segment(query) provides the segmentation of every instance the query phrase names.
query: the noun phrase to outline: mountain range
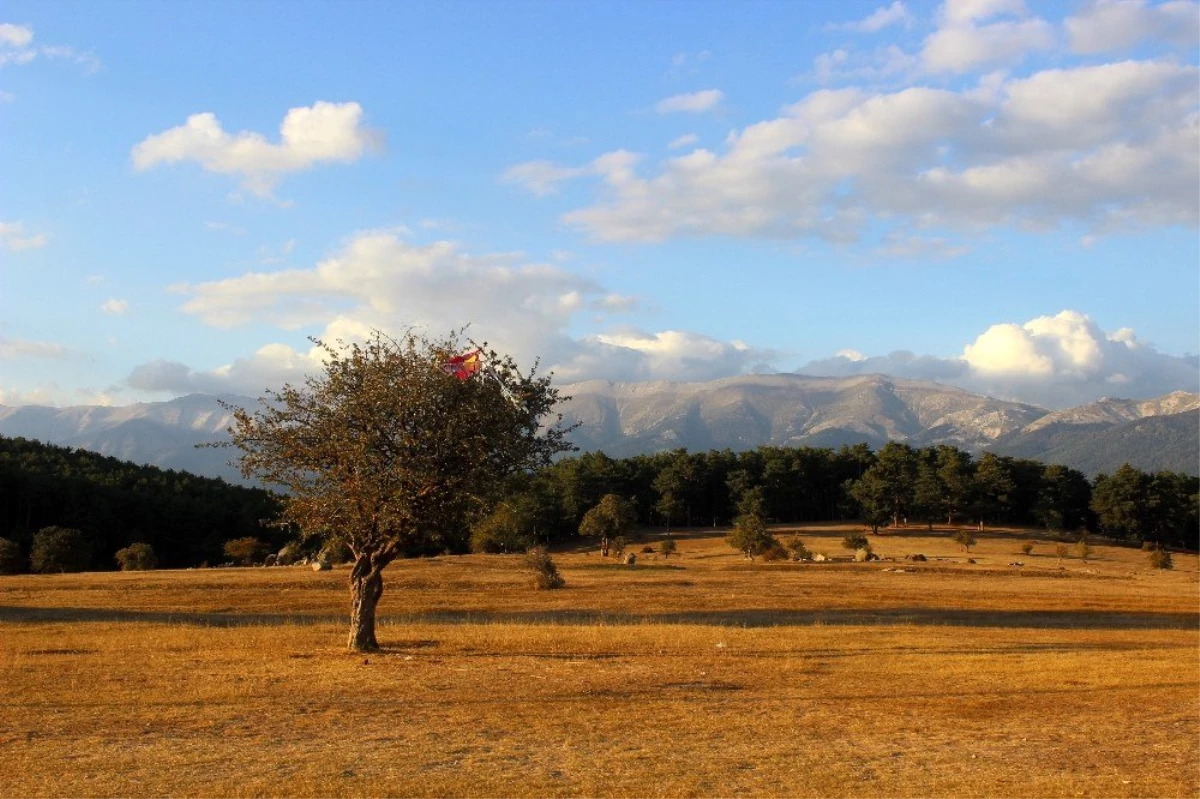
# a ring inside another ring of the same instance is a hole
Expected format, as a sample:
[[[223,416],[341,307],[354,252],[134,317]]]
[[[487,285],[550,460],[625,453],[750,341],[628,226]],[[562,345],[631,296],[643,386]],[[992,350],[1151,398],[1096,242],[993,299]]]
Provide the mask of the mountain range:
[[[562,395],[572,397],[561,405],[567,423],[579,423],[571,438],[583,451],[602,450],[616,458],[683,447],[695,451],[728,448],[741,451],[763,445],[833,447],[864,442],[875,448],[892,439],[919,446],[947,443],[973,453],[987,451],[1073,466],[1090,475],[1114,470],[1126,461],[1149,471],[1164,469],[1200,474],[1200,394],[1177,392],[1152,400],[1108,399],[1059,411],[983,396],[943,384],[876,375],[829,377],[776,374],[742,376],[697,383],[654,382],[620,383],[593,381],[561,386]],[[222,441],[231,416],[218,401],[251,408],[257,401],[246,397],[195,394],[168,401],[115,407],[83,406],[61,408],[0,406],[0,433],[95,451],[125,459],[243,482],[236,468],[228,464],[234,452],[222,449],[195,449],[196,444]]]

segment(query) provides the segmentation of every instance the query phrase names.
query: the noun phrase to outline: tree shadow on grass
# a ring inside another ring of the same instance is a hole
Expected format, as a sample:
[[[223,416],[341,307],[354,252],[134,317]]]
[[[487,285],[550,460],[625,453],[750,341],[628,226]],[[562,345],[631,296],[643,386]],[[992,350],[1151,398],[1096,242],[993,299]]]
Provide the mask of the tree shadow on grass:
[[[608,612],[590,609],[569,609],[521,611],[461,610],[381,615],[380,626],[411,624],[534,624],[580,626],[606,625],[613,626],[656,624],[754,628],[794,626],[892,626],[896,625],[1032,629],[1167,629],[1200,630],[1200,613],[1109,612],[1072,610],[1050,611],[1018,611],[899,607],[878,609],[825,609],[803,610],[749,609],[714,611],[685,611],[641,614]],[[348,616],[211,612],[175,612],[63,607],[0,606],[0,623],[127,622],[223,627],[348,624]]]

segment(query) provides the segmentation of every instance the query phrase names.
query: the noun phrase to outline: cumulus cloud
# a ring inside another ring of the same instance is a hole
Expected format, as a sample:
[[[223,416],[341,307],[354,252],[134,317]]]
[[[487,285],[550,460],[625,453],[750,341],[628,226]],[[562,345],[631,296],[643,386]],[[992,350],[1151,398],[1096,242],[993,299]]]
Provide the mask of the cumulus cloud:
[[[100,307],[103,312],[113,315],[123,315],[128,311],[129,305],[127,300],[115,298],[108,298]]]
[[[48,242],[48,237],[44,234],[25,235],[24,224],[18,220],[13,222],[0,222],[0,245],[10,251],[15,252],[44,247]]]
[[[32,43],[33,39],[33,32],[32,27],[25,25],[19,25],[11,23],[2,23],[0,26],[0,45],[8,47],[25,47]]]
[[[1195,180],[1200,173],[1200,72],[1195,65],[1154,59],[1041,70],[1022,77],[990,72],[973,84],[952,88],[913,86],[893,91],[848,88],[815,90],[773,117],[730,132],[722,148],[699,148],[645,165],[634,152],[614,151],[579,167],[540,161],[511,168],[507,178],[545,194],[567,179],[600,179],[594,203],[567,211],[561,219],[599,241],[661,241],[676,237],[719,235],[858,241],[867,234],[867,219],[879,222],[872,235],[947,240],[1000,226],[1047,229],[1076,224],[1090,234],[1163,225],[1197,225],[1200,209]],[[982,14],[1024,8],[1018,4],[979,4],[966,8],[952,6],[953,18],[976,22]]]
[[[909,28],[912,24],[913,17],[902,0],[895,0],[889,6],[881,7],[862,20],[841,24],[832,24],[825,26],[826,30],[843,31],[863,33],[875,33],[893,25],[902,25]]]
[[[845,375],[874,373],[951,383],[973,391],[1054,408],[1086,403],[1107,396],[1134,398],[1156,397],[1174,390],[1200,391],[1200,371],[1194,358],[1170,356],[1139,340],[1134,332],[1126,327],[1107,334],[1088,315],[1067,309],[1055,315],[1038,317],[1024,323],[999,323],[991,325],[964,348],[961,357],[943,358],[900,351],[884,356],[839,355],[809,363],[799,371],[808,374]]]
[[[395,334],[412,327],[438,333],[470,323],[470,335],[515,355],[524,364],[537,358],[562,381],[590,378],[643,379],[650,376],[701,379],[743,372],[769,359],[769,353],[736,342],[726,343],[689,331],[642,332],[618,328],[583,337],[567,332],[580,319],[600,324],[634,307],[637,300],[609,292],[595,281],[547,263],[530,262],[519,254],[471,255],[447,240],[423,245],[412,244],[393,231],[366,231],[351,238],[340,251],[310,268],[251,273],[220,281],[175,286],[174,290],[187,296],[182,309],[213,326],[224,328],[264,322],[286,330],[316,331],[324,341],[359,341],[376,329]],[[297,380],[320,365],[320,350],[274,343],[220,368],[204,370],[164,360],[140,365],[128,376],[129,387],[146,391],[260,392],[264,386]]]
[[[668,149],[678,149],[692,145],[698,142],[699,138],[695,133],[689,133],[677,137],[668,143]]]
[[[712,110],[720,104],[724,97],[724,93],[717,89],[710,89],[695,92],[679,94],[665,98],[657,102],[654,107],[655,111],[660,114],[679,113],[699,113]]]
[[[1095,0],[1086,5],[1079,13],[1066,19],[1064,23],[1071,49],[1080,53],[1124,52],[1148,40],[1167,41],[1179,47],[1194,48],[1200,45],[1200,3],[1171,0],[1153,5],[1143,0]]]
[[[280,142],[272,143],[259,133],[248,131],[231,134],[225,131],[214,113],[194,114],[182,125],[148,137],[132,148],[131,157],[135,168],[141,171],[160,165],[191,161],[198,163],[207,171],[240,176],[244,188],[259,196],[269,196],[277,182],[286,174],[306,170],[320,163],[331,162],[348,163],[356,161],[380,142],[378,134],[364,126],[362,107],[357,102],[335,103],[320,101],[311,106],[289,109],[280,127]]]

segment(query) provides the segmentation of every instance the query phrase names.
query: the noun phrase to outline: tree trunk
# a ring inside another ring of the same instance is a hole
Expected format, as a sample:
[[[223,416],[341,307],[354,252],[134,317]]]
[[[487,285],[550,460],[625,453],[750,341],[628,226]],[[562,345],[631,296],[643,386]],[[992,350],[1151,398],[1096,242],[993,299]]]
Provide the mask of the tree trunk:
[[[372,563],[372,559],[366,556],[359,556],[356,560],[350,576],[351,610],[348,650],[356,652],[373,652],[379,649],[375,633],[376,610],[378,602],[383,593],[382,566],[377,566]]]

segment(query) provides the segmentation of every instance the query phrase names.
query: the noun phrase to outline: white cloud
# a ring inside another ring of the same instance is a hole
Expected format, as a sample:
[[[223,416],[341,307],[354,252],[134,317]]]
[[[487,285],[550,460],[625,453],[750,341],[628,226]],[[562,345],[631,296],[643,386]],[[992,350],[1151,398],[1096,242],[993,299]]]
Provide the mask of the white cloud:
[[[926,38],[921,54],[923,65],[930,72],[964,73],[983,67],[1018,63],[1029,52],[1052,50],[1056,44],[1055,28],[1043,18],[1028,17],[1023,2],[1017,0],[948,0],[940,11],[938,28]],[[1011,15],[1019,18],[987,22],[999,15]]]
[[[563,214],[563,221],[601,241],[662,241],[673,237],[719,235],[857,241],[872,218],[892,232],[886,248],[939,226],[964,236],[1004,224],[1046,229],[1077,223],[1091,234],[1159,225],[1196,225],[1200,212],[1196,183],[1200,170],[1200,73],[1194,65],[1148,60],[1039,71],[1023,78],[990,73],[973,85],[950,89],[916,86],[891,92],[852,88],[816,90],[771,118],[734,130],[719,150],[701,149],[668,157],[643,170],[636,154],[619,150],[580,166],[540,162],[514,167],[508,174],[539,194],[554,190],[563,180],[602,177],[596,201]]]
[[[827,30],[838,30],[863,33],[874,33],[891,26],[899,24],[909,28],[912,24],[913,17],[902,0],[895,0],[889,6],[881,7],[862,20],[841,24],[832,24],[825,26]]]
[[[25,235],[23,222],[18,221],[13,222],[0,222],[0,243],[4,248],[14,252],[44,247],[48,242],[48,238],[45,234]]]
[[[850,357],[845,351],[832,358],[807,364],[802,373],[839,375],[881,373],[907,378],[937,380],[986,394],[1052,407],[1066,407],[1114,395],[1131,398],[1156,397],[1175,390],[1200,391],[1200,374],[1194,361],[1161,353],[1142,341],[1128,327],[1107,334],[1088,315],[1067,309],[1055,315],[1038,317],[1022,324],[1000,323],[991,325],[964,348],[960,358],[941,358],[901,351],[886,356]]]
[[[470,255],[449,241],[415,246],[389,231],[370,231],[353,236],[341,250],[311,268],[252,273],[221,281],[174,287],[187,297],[182,309],[211,325],[226,328],[255,323],[273,324],[286,330],[317,330],[323,340],[360,340],[373,329],[395,333],[413,327],[439,333],[469,323],[471,335],[530,364],[536,357],[562,381],[587,378],[632,379],[669,375],[681,379],[702,379],[739,373],[768,359],[764,351],[686,331],[647,333],[618,328],[580,338],[567,333],[580,319],[601,325],[636,306],[636,299],[609,292],[592,280],[551,264],[528,262],[519,254]],[[298,380],[319,365],[319,351],[275,342],[227,365],[206,370],[162,360],[137,367],[127,381],[132,388],[148,391],[261,392],[263,386]]]
[[[0,358],[8,359],[23,358],[46,359],[60,359],[66,357],[67,353],[66,348],[58,344],[47,342],[0,337]]]
[[[113,315],[123,315],[128,311],[129,305],[127,300],[115,298],[108,298],[100,307],[103,312]]]
[[[32,27],[25,25],[19,25],[11,23],[2,23],[0,26],[0,45],[19,48],[28,46],[33,40],[33,32]]]
[[[677,94],[659,101],[655,104],[654,109],[658,114],[680,113],[699,113],[712,110],[718,106],[725,96],[719,89],[709,89],[690,93]]]
[[[698,142],[699,138],[695,133],[688,133],[677,137],[668,143],[668,149],[678,149],[690,146]]]
[[[1072,50],[1081,53],[1120,52],[1126,51],[1147,40],[1160,40],[1169,42],[1177,46],[1194,48],[1200,44],[1200,4],[1188,1],[1170,0],[1153,5],[1143,0],[1096,0],[1089,3],[1077,14],[1066,19],[1064,24]]]
[[[379,135],[363,126],[363,110],[357,102],[335,103],[320,101],[309,107],[291,108],[280,125],[280,143],[270,143],[260,133],[245,131],[230,135],[212,112],[190,115],[185,124],[148,137],[131,150],[134,167],[140,171],[164,164],[192,161],[199,163],[206,171],[240,176],[245,189],[259,196],[269,196],[277,182],[286,174],[306,170],[322,162],[355,162],[379,143]]]
[[[96,72],[102,68],[102,63],[93,53],[79,50],[69,46],[59,45],[33,46],[34,34],[32,26],[9,23],[0,23],[0,67],[10,64],[19,65],[29,64],[39,56],[49,59],[64,59],[82,65],[89,74]]]

